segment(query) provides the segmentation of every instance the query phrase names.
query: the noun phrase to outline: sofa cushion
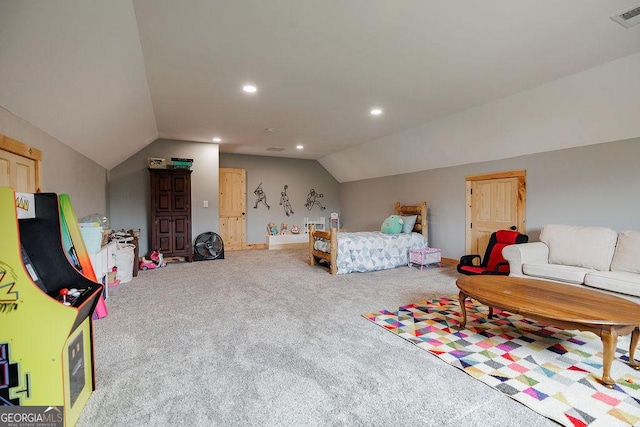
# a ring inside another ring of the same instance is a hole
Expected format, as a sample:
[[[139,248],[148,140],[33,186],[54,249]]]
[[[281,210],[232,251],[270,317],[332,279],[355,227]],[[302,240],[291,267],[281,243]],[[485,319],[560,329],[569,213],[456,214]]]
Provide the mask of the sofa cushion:
[[[585,275],[593,270],[581,267],[561,265],[551,264],[546,264],[524,263],[522,269],[524,274],[533,278],[547,279],[550,280],[566,282],[576,284],[580,284],[584,283]]]
[[[611,265],[611,270],[635,273],[640,273],[640,231],[624,231],[619,233],[618,240],[614,256]]]
[[[617,231],[604,227],[582,227],[552,224],[543,226],[539,239],[549,247],[549,263],[570,266],[575,266],[604,271],[609,271],[615,249],[618,236]]]
[[[598,271],[589,272],[585,277],[585,285],[599,289],[640,297],[640,274],[620,271],[610,271],[606,272]]]

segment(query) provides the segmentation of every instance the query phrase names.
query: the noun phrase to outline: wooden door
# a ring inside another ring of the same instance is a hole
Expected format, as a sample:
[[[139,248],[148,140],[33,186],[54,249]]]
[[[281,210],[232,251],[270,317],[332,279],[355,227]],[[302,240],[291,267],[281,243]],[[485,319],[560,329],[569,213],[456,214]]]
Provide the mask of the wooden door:
[[[466,253],[484,255],[491,233],[501,229],[514,229],[526,235],[525,224],[526,192],[525,171],[511,171],[500,173],[467,177],[466,181],[467,191],[467,219],[466,242]]]
[[[186,175],[172,175],[172,187],[171,210],[175,213],[189,212],[190,207],[188,201],[189,200],[190,186],[189,184],[190,176]]]
[[[172,235],[173,241],[172,241],[174,253],[190,253],[189,221],[188,215],[174,215],[172,218]]]
[[[230,250],[241,250],[245,248],[246,244],[246,172],[244,169],[220,168],[219,173],[219,221],[220,235],[223,241],[224,248]]]
[[[154,250],[158,250],[164,254],[170,254],[174,252],[173,238],[172,221],[172,217],[168,216],[158,216],[155,220],[155,239],[157,243],[152,249]]]
[[[186,254],[189,250],[188,226],[189,220],[187,215],[175,215],[171,216],[160,216],[156,217],[155,225],[156,225],[155,231],[156,235],[157,247],[163,254]]]
[[[18,192],[36,193],[41,191],[41,168],[42,154],[40,150],[30,147],[4,135],[0,134],[0,187],[11,187]]]
[[[155,173],[155,178],[152,182],[155,192],[152,202],[153,204],[152,209],[155,209],[156,213],[160,215],[168,214],[172,212],[172,184],[171,175],[168,173],[160,173]]]

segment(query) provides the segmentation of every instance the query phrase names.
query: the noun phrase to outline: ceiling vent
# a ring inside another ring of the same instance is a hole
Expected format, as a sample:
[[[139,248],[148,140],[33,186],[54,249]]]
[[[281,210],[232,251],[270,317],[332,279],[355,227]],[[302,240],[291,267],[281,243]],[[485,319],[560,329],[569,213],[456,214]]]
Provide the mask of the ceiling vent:
[[[621,13],[611,16],[611,19],[617,22],[621,25],[627,28],[631,27],[640,23],[640,5]]]
[[[270,147],[265,150],[267,151],[276,152],[280,152],[285,151],[285,148],[275,147]]]

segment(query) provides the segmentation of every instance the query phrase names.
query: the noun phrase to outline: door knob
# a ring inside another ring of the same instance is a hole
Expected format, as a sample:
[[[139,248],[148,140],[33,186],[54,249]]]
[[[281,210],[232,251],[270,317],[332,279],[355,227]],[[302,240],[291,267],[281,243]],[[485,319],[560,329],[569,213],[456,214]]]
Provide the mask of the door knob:
[[[514,231],[518,229],[517,228],[514,224],[514,226],[512,226],[511,225],[510,230]]]

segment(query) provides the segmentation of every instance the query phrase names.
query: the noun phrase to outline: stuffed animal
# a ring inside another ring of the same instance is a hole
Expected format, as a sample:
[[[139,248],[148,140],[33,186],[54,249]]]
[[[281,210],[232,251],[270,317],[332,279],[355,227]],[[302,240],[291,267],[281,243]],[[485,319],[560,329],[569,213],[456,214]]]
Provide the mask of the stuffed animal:
[[[297,223],[294,223],[292,227],[291,232],[293,234],[298,234],[300,233],[300,229]]]
[[[274,223],[272,222],[270,222],[267,227],[267,231],[269,235],[278,235],[278,229]]]
[[[280,234],[282,235],[286,235],[288,232],[287,228],[288,226],[286,222],[283,222],[281,225]]]
[[[395,215],[391,215],[384,221],[381,227],[381,232],[388,234],[398,234],[402,232],[404,221],[401,216]]]

